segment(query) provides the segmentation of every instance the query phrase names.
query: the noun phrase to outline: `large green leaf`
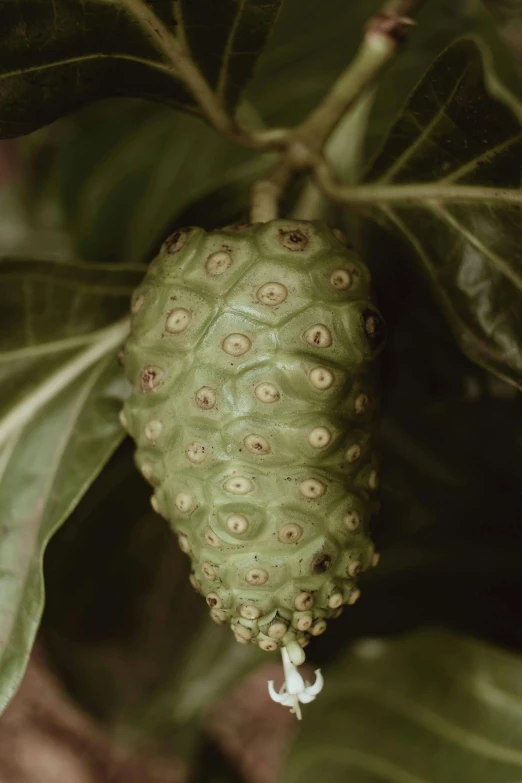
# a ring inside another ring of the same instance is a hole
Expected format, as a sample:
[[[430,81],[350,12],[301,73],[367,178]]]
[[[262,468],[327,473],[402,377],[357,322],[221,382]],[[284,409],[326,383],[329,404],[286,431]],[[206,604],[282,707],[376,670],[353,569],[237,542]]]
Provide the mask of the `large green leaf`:
[[[137,96],[165,102],[173,106],[198,113],[200,109],[180,78],[179,49],[191,54],[222,107],[233,107],[250,76],[257,58],[274,24],[281,0],[153,0],[86,0],[72,3],[68,0],[45,2],[38,0],[0,0],[0,137],[17,136],[29,132],[90,101],[111,96]]]
[[[519,106],[494,82],[487,59],[485,71],[482,51],[473,40],[462,40],[446,50],[431,67],[412,94],[371,167],[367,180],[370,184],[362,195],[373,202],[372,213],[402,235],[428,275],[462,349],[474,361],[522,389],[522,255],[520,250],[522,135]]]
[[[45,201],[38,189],[44,186],[48,199],[59,206],[69,235],[75,239],[77,252],[86,260],[138,262],[150,257],[176,217],[191,203],[218,188],[238,181],[247,184],[273,161],[273,156],[255,155],[225,140],[197,119],[164,107],[128,100],[97,105],[61,123],[61,132],[49,159],[44,147],[37,158],[42,161],[47,157],[47,174],[27,183],[28,191],[34,184],[35,194],[28,193],[40,211]],[[213,216],[207,214],[205,224],[212,223]]]
[[[259,61],[245,95],[261,114],[268,125],[295,125],[315,106],[358,50],[367,20],[382,7],[382,0],[368,0],[348,3],[343,0],[329,0],[319,3],[314,0],[285,0],[274,32]],[[409,29],[408,39],[389,68],[380,76],[368,131],[368,149],[373,152],[387,131],[390,123],[423,73],[438,54],[463,33],[480,35],[494,51],[496,67],[512,89],[520,88],[519,74],[513,62],[506,55],[504,46],[481,0],[447,0],[442,3],[421,3],[415,14],[416,24]]]
[[[129,438],[116,452],[49,546],[45,563],[47,599],[41,634],[54,667],[81,705],[130,744],[149,747],[155,742],[163,753],[190,756],[198,739],[202,714],[215,699],[266,656],[255,646],[238,645],[227,625],[216,625],[210,618],[205,600],[194,591],[189,581],[190,559],[182,553],[167,521],[154,514],[150,506],[151,489],[136,470],[133,459],[134,445]]]
[[[362,641],[325,673],[326,687],[314,704],[307,707],[301,731],[280,777],[280,783],[306,783],[320,779],[333,783],[380,783],[385,780],[395,783],[513,783],[522,777],[522,658],[489,646],[445,632],[426,631],[388,642],[373,640]]]
[[[28,168],[35,167],[39,177],[29,176],[25,187],[45,216],[62,214],[81,257],[96,260],[123,260],[131,262],[150,256],[163,235],[180,220],[212,227],[240,218],[247,212],[250,184],[271,163],[273,158],[236,147],[195,118],[137,100],[104,101],[28,138],[23,147],[31,153]],[[274,32],[258,64],[239,113],[246,126],[296,125],[323,95],[357,49],[364,23],[379,4],[379,0],[351,5],[341,0],[330,0],[326,9],[311,0],[285,0]],[[370,150],[382,139],[390,121],[425,68],[453,37],[467,30],[491,30],[491,20],[470,3],[452,5],[452,14],[441,14],[439,5],[428,3],[421,9],[418,23],[401,55],[385,75],[374,102],[365,143]],[[362,167],[361,143],[354,145],[354,139],[366,134],[353,132],[353,124],[339,129],[334,149],[328,150],[338,171],[344,174],[350,160],[354,169]]]
[[[128,331],[125,315],[129,294],[141,277],[141,270],[130,267],[113,268],[52,261],[48,262],[16,258],[0,261],[0,556],[0,708],[4,707],[20,682],[43,609],[42,557],[49,538],[66,518],[123,437],[117,414],[128,388],[117,362],[117,352]]]

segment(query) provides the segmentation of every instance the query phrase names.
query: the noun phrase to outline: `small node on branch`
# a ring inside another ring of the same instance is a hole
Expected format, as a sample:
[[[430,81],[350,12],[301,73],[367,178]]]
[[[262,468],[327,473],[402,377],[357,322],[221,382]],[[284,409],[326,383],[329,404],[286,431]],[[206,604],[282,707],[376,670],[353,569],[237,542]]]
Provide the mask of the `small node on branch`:
[[[406,28],[415,24],[414,20],[405,16],[401,16],[391,13],[380,13],[371,18],[366,27],[364,39],[368,42],[376,38],[383,38],[398,45],[404,42],[407,37],[407,32]]]

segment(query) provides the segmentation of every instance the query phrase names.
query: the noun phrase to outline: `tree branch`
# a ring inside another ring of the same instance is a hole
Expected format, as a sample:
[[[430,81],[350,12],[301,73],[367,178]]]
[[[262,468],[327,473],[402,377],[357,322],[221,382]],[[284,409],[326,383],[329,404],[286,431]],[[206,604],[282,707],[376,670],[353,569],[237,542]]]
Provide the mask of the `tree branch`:
[[[441,183],[424,183],[401,185],[382,185],[378,183],[352,186],[339,183],[325,164],[321,163],[314,166],[313,174],[316,184],[327,197],[334,201],[351,205],[378,204],[418,204],[423,202],[427,204],[466,202],[474,201],[487,202],[501,202],[515,204],[522,204],[522,190],[518,189]]]
[[[234,119],[229,115],[195,63],[187,49],[181,21],[179,22],[180,30],[178,35],[174,35],[143,0],[119,0],[120,5],[135,19],[156,49],[168,62],[173,76],[181,81],[201,110],[203,115],[212,127],[222,135],[243,146],[260,151],[283,148],[288,134],[285,129],[275,129],[264,131],[249,132],[240,128]]]
[[[397,41],[387,35],[377,34],[367,34],[353,61],[335,82],[326,96],[308,116],[296,131],[300,141],[315,151],[320,151],[339,123],[358,101],[390,61],[397,50]]]
[[[391,62],[396,54],[405,35],[406,27],[413,22],[404,14],[413,12],[422,0],[387,0],[380,13],[371,19],[367,26],[362,43],[354,59],[337,80],[323,100],[293,132],[286,140],[286,148],[278,164],[261,180],[253,185],[251,220],[269,220],[278,214],[279,202],[284,191],[297,173],[326,165],[322,158],[324,146],[339,123],[356,105],[382,72]]]
[[[204,115],[216,130],[227,135],[231,132],[233,122],[218,100],[200,71],[185,50],[183,39],[173,35],[166,25],[158,18],[152,9],[141,0],[119,0],[120,4],[133,16],[159,53],[163,55],[170,64],[174,75],[180,79],[201,109]]]
[[[276,217],[282,194],[297,173],[312,169],[323,191],[337,194],[337,199],[353,198],[354,189],[344,189],[342,196],[322,157],[324,146],[340,122],[358,103],[385,68],[391,63],[405,35],[405,28],[412,23],[408,16],[423,0],[386,0],[380,12],[368,22],[361,46],[354,59],[333,85],[323,100],[295,130],[280,129],[249,131],[240,127],[234,118],[230,116],[190,55],[184,35],[182,20],[178,18],[179,35],[174,35],[143,0],[119,0],[120,4],[133,16],[157,50],[168,62],[173,76],[182,82],[207,120],[218,132],[241,146],[261,151],[276,150],[282,152],[278,164],[261,180],[254,185],[252,192],[251,214],[253,222],[264,222]]]

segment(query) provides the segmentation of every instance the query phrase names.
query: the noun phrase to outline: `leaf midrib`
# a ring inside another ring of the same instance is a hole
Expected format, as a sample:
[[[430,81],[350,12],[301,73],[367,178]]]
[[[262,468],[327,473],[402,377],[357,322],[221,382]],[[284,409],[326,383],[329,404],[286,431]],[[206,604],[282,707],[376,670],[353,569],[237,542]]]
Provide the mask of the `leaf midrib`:
[[[522,767],[522,751],[493,742],[479,734],[457,724],[429,707],[425,707],[409,698],[397,692],[383,689],[377,683],[361,678],[349,686],[343,684],[342,694],[348,701],[352,693],[361,693],[377,703],[385,706],[392,711],[405,716],[429,731],[481,757],[500,762]]]
[[[446,116],[446,110],[468,72],[470,66],[469,62],[461,73],[444,103],[440,105],[439,109],[427,125],[423,126],[421,131],[412,144],[409,145],[404,153],[396,159],[393,165],[389,167],[384,175],[379,181],[384,182],[389,182],[403,167],[404,163],[408,161],[417,150],[426,140],[442,118]]]
[[[0,448],[7,441],[12,434],[27,423],[35,414],[39,410],[57,394],[61,392],[86,370],[109,352],[116,349],[127,337],[129,330],[129,320],[125,319],[116,323],[99,333],[100,339],[95,343],[56,370],[46,381],[42,383],[11,409],[10,413],[0,421]]]
[[[98,362],[98,366],[91,368],[91,376],[78,395],[77,402],[70,412],[68,423],[57,445],[54,460],[48,468],[49,478],[39,494],[39,505],[42,510],[36,510],[35,515],[40,514],[41,518],[45,517],[47,503],[53,487],[55,479],[70,441],[71,434],[82,410],[85,405],[94,386],[104,370],[108,360]],[[26,599],[27,575],[34,566],[34,547],[31,551],[31,556],[27,558],[22,580],[17,580],[23,583],[23,590],[18,593],[19,597],[16,607],[12,613],[6,631],[4,626],[3,637],[10,639],[4,648],[0,647],[0,667],[5,654],[10,648],[12,641],[12,630],[16,623],[22,606],[31,605]],[[42,609],[42,551],[40,551],[38,560],[39,578],[39,590],[37,611],[33,615],[33,626],[31,630],[31,643],[27,649],[31,649],[36,633],[36,628]],[[18,440],[23,436],[27,421],[19,429],[14,438],[13,450]],[[27,526],[35,531],[34,540],[38,540],[41,534],[40,523]],[[50,531],[44,531],[44,542],[49,536]],[[16,573],[20,577],[21,570],[20,563]]]
[[[0,72],[0,81],[19,76],[24,76],[30,73],[36,73],[54,68],[81,63],[90,60],[114,59],[135,62],[165,73],[175,80],[178,80],[172,67],[149,59],[122,53],[115,54],[111,53],[98,52],[59,60],[52,60],[48,62],[23,68]]]

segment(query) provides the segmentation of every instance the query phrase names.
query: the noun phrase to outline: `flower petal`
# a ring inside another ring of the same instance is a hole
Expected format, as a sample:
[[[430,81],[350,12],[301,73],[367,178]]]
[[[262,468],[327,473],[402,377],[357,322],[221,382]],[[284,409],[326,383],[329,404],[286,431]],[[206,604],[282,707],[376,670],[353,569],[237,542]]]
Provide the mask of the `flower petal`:
[[[298,694],[304,691],[305,687],[304,680],[290,660],[287,650],[283,647],[282,652],[283,665],[285,676],[285,681],[286,689],[289,694]]]
[[[315,697],[322,689],[324,685],[324,679],[320,669],[315,670],[316,679],[313,685],[308,686],[306,689],[306,693]]]
[[[274,681],[268,681],[268,691],[271,698],[274,701],[281,704],[285,704],[285,699],[287,699],[287,693],[277,693],[274,687]],[[288,704],[284,706],[289,706]]]

